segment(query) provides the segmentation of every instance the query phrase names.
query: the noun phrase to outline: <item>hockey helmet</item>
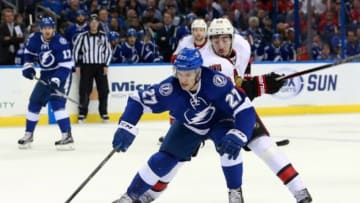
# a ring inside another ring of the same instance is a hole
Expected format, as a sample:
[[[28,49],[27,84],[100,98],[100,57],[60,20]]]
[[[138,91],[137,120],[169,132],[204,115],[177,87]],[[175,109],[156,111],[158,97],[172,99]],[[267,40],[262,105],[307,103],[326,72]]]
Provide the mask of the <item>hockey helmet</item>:
[[[215,19],[211,22],[209,27],[208,30],[208,36],[210,37],[215,35],[228,34],[232,36],[230,37],[233,37],[234,31],[233,25],[231,23],[227,18],[219,18]]]
[[[40,28],[43,29],[45,27],[50,27],[55,28],[55,22],[52,17],[45,17],[41,18],[40,24]]]
[[[192,22],[191,27],[192,32],[194,28],[201,28],[205,29],[205,32],[207,32],[207,25],[205,21],[203,20],[205,19],[202,19],[198,18],[200,19],[196,19]]]
[[[137,31],[133,28],[129,28],[131,29],[128,29],[127,33],[127,37],[131,37],[132,36],[137,37]]]
[[[198,69],[202,66],[203,60],[201,55],[198,49],[185,48],[183,49],[182,49],[176,57],[175,61],[174,62],[175,70],[186,71],[194,70]]]
[[[110,31],[108,35],[109,42],[110,41],[116,40],[120,38],[120,34],[118,32],[114,31]]]

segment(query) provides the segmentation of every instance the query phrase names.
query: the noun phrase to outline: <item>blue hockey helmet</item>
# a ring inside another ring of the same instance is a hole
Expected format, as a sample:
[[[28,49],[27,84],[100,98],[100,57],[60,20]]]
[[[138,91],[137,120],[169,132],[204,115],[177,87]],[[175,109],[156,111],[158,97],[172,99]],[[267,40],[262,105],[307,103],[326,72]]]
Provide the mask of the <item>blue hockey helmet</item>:
[[[132,36],[137,37],[137,31],[133,28],[129,28],[131,29],[128,29],[127,33],[127,37],[131,37]]]
[[[280,34],[278,33],[274,33],[272,36],[272,40],[281,40],[282,38]]]
[[[52,17],[43,17],[42,19],[41,17],[40,26],[41,29],[45,27],[50,27],[55,28],[55,22]]]
[[[110,31],[108,35],[109,42],[110,41],[116,40],[120,38],[120,34],[118,32],[114,31]]]
[[[201,55],[198,49],[185,48],[183,49],[182,49],[176,57],[175,61],[174,62],[175,69],[178,70],[184,71],[195,70],[201,67],[203,60]]]

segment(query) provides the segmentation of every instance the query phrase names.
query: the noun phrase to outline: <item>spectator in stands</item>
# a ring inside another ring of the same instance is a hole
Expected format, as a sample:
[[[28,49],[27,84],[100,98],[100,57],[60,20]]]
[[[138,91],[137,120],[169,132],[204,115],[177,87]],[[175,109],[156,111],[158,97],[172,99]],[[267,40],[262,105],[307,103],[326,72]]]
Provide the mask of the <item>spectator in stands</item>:
[[[85,11],[88,12],[88,8],[87,8],[86,4],[80,2],[80,0],[69,0],[68,3],[69,4],[65,4],[63,14],[63,20],[68,22],[68,24],[71,24],[76,22],[77,11],[80,10],[80,9]]]
[[[89,29],[87,21],[87,14],[84,10],[78,9],[80,10],[77,10],[76,22],[75,23],[70,25],[66,28],[64,36],[68,41],[72,50],[73,47],[73,44],[77,35],[82,32],[86,31]]]
[[[107,35],[110,31],[109,24],[109,14],[106,8],[101,8],[98,12],[100,27],[100,29],[106,33]]]
[[[332,54],[330,49],[330,45],[326,43],[322,45],[321,53],[319,57],[317,58],[320,60],[333,60],[337,59],[336,56],[337,55]]]
[[[162,14],[160,10],[158,8],[157,4],[157,0],[147,0],[146,6],[145,8],[151,7],[154,8],[154,18],[160,20],[158,21],[162,21]],[[147,9],[145,9],[142,14],[142,18],[143,17],[147,15]]]
[[[0,51],[1,55],[0,60],[0,65],[10,65],[15,63],[15,55],[21,43],[24,42],[24,34],[22,30],[21,31],[21,27],[14,22],[14,12],[13,10],[9,8],[5,8],[2,12],[2,17],[3,21],[0,26]]]
[[[172,54],[175,50],[177,44],[175,42],[175,26],[171,23],[173,23],[173,17],[169,12],[165,11],[163,15],[163,22],[164,26],[159,30],[156,37],[156,41],[159,47],[161,47],[160,52],[163,57],[164,62],[170,62],[170,59]]]
[[[357,38],[356,37],[355,32],[352,30],[348,30],[347,33],[346,54],[346,56],[352,56],[360,53],[360,44]]]
[[[143,16],[142,21],[145,26],[146,27],[150,28],[155,31],[155,32],[159,30],[163,27],[163,23],[159,19],[155,17],[156,8],[151,6],[148,6]]]

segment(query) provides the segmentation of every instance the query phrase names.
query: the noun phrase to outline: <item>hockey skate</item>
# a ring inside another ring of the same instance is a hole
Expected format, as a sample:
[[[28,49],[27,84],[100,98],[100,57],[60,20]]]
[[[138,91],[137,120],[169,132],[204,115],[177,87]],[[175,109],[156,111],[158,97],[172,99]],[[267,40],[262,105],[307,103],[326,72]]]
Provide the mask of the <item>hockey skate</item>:
[[[118,199],[112,202],[113,203],[143,203],[139,200],[133,200],[126,194],[123,195],[119,198],[121,199]]]
[[[310,203],[312,202],[312,198],[310,194],[306,188],[305,189],[298,191],[295,195],[295,196],[297,203]]]
[[[55,147],[58,149],[56,150],[65,151],[73,150],[75,149],[73,145],[74,142],[72,136],[71,132],[67,132],[69,133],[63,133],[62,135],[62,139],[55,142]]]
[[[19,148],[20,149],[29,149],[31,148],[31,144],[33,141],[33,133],[29,132],[25,132],[25,134],[22,138],[18,140]]]
[[[241,188],[237,189],[230,189],[228,193],[229,197],[229,203],[244,203],[242,192]]]
[[[155,200],[151,194],[147,192],[145,192],[141,197],[140,195],[139,201],[142,203],[150,203],[154,201]]]

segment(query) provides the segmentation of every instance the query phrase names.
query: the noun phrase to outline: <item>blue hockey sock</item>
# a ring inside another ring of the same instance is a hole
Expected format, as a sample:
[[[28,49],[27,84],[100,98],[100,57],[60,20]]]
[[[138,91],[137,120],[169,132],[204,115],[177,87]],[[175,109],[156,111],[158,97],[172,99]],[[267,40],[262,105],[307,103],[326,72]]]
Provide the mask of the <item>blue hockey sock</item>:
[[[59,120],[57,120],[57,122],[62,133],[70,132],[71,130],[70,121],[69,117]]]
[[[153,186],[148,184],[140,177],[141,176],[137,173],[127,190],[127,194],[134,200],[136,200],[143,194]]]
[[[28,106],[28,112],[26,118],[26,127],[25,131],[28,132],[33,132],[37,124],[39,119],[39,115],[41,108],[41,106],[35,103],[31,102],[30,102]]]
[[[243,167],[242,163],[236,165],[227,167],[222,167],[226,180],[227,184],[227,187],[230,189],[236,189],[241,187],[242,183]]]

